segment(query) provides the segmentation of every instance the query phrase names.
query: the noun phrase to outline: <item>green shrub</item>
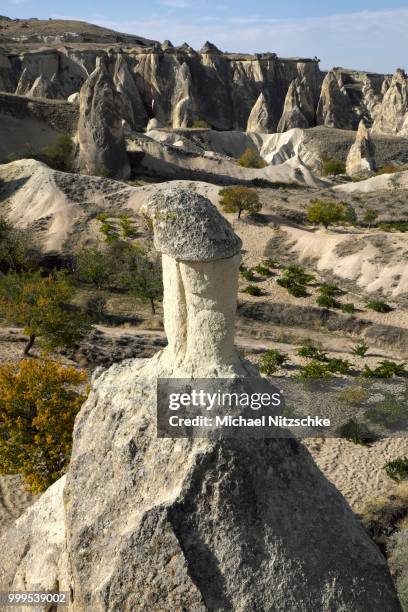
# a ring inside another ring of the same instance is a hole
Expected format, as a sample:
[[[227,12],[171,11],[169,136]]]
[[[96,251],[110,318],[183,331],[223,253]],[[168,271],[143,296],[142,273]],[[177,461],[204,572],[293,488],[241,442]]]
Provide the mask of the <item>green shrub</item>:
[[[271,274],[270,269],[260,264],[253,268],[254,271],[260,275],[265,277],[269,277]]]
[[[379,313],[387,313],[391,311],[392,309],[385,301],[378,299],[377,299],[369,301],[366,305],[366,307]]]
[[[327,284],[325,283],[318,288],[316,291],[322,295],[327,295],[331,296],[340,294],[342,292],[341,291],[338,286],[337,286],[333,284]]]
[[[378,176],[380,175],[387,174],[391,174],[396,173],[401,171],[401,168],[399,168],[391,164],[389,164],[379,168],[375,174]]]
[[[281,367],[288,361],[288,357],[284,354],[277,350],[273,349],[266,352],[261,358],[259,364],[259,368],[262,373],[268,376],[272,375],[275,371]]]
[[[276,261],[270,258],[267,258],[261,262],[261,266],[262,265],[268,268],[275,268],[277,264],[276,265]]]
[[[343,312],[347,314],[353,314],[355,311],[355,307],[353,303],[342,303],[340,307],[342,311]]]
[[[259,169],[264,167],[268,165],[260,156],[256,151],[250,148],[247,148],[238,160],[238,164],[243,167],[248,168],[254,168]]]
[[[191,127],[195,129],[211,129],[209,124],[204,120],[194,120]]]
[[[55,143],[52,145],[43,149],[39,156],[41,159],[42,155],[45,159],[45,162],[53,168],[67,172],[71,172],[73,159],[74,145],[70,136],[66,134],[60,134],[57,138]]]
[[[408,457],[401,457],[386,463],[384,468],[388,477],[396,482],[400,482],[408,479]]]
[[[126,215],[121,215],[119,221],[120,226],[122,231],[122,234],[123,238],[134,238],[136,234],[136,229],[133,224],[130,218]]]
[[[251,282],[255,280],[255,277],[252,271],[250,270],[245,270],[240,272],[242,279],[243,277],[246,281]]]
[[[363,221],[367,224],[370,230],[372,223],[374,223],[378,217],[378,213],[375,211],[371,209],[368,209],[364,212]]]
[[[392,378],[395,376],[401,377],[406,376],[405,364],[398,364],[391,361],[385,360],[381,361],[377,367],[373,369],[366,364],[363,371],[362,376],[366,378],[378,378],[387,379]]]
[[[96,294],[88,299],[85,306],[87,314],[92,318],[92,320],[96,322],[102,320],[106,313],[106,308],[107,302],[105,297],[100,294]]]
[[[338,159],[332,158],[328,158],[323,161],[322,174],[324,176],[334,176],[344,174],[346,173],[346,163]]]
[[[386,232],[408,232],[408,222],[394,222],[392,223],[382,223],[379,225],[379,229]]]
[[[340,437],[345,439],[355,444],[364,445],[368,445],[375,441],[376,437],[365,425],[360,423],[353,419],[351,419],[345,423],[338,428],[337,432]]]
[[[357,343],[352,350],[352,353],[357,356],[361,357],[365,357],[369,348],[364,342],[360,343]]]
[[[258,287],[254,285],[249,285],[242,291],[252,296],[259,296],[263,295],[263,294],[262,290]]]
[[[338,358],[333,358],[328,361],[327,366],[330,372],[335,373],[343,374],[345,375],[350,373],[350,371],[351,365],[349,361]]]
[[[307,294],[305,286],[312,282],[315,278],[314,276],[306,273],[301,267],[295,266],[290,266],[284,270],[281,276],[277,279],[277,283],[284,288],[292,295],[296,297],[305,297]]]
[[[327,357],[326,353],[310,344],[306,344],[299,348],[297,352],[300,357],[322,361],[326,361]]]
[[[388,543],[388,548],[387,548],[389,556],[388,562],[392,573],[395,578],[397,593],[404,612],[408,612],[408,529],[406,528],[398,531],[392,535]]]
[[[327,365],[318,361],[313,360],[306,365],[301,367],[298,377],[301,380],[326,379],[330,379],[332,376],[332,372],[330,372]]]
[[[324,294],[318,296],[316,301],[317,303],[320,307],[329,308],[337,308],[339,307],[339,303],[335,298],[330,295],[326,295]]]

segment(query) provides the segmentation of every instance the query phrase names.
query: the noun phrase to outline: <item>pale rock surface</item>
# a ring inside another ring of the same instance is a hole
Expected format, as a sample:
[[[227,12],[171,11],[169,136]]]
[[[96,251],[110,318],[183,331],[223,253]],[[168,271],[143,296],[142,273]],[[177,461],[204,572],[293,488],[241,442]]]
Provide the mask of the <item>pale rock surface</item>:
[[[186,62],[184,62],[178,71],[175,90],[173,94],[172,105],[173,109],[172,118],[172,124],[173,128],[185,128],[191,126],[193,118],[193,108],[194,106],[192,96],[192,80],[190,70]]]
[[[373,132],[403,136],[408,136],[408,78],[404,70],[397,70],[392,78],[388,88],[384,95],[382,103],[377,112],[375,120],[373,124]]]
[[[255,132],[268,133],[271,128],[271,119],[269,111],[269,106],[265,95],[262,91],[252,109],[248,119],[246,131],[249,132]]]
[[[138,89],[125,57],[123,54],[118,54],[115,61],[113,80],[118,92],[122,94],[123,112],[124,117],[132,129],[138,130],[142,130],[147,121],[147,113]]]
[[[375,166],[373,144],[368,130],[363,120],[361,120],[356,137],[356,141],[352,146],[349,152],[346,162],[346,171],[349,176],[365,174],[373,172],[375,170]]]
[[[333,71],[329,71],[326,76],[323,82],[319,101],[317,109],[317,124],[332,127],[337,127],[343,129],[354,129],[356,118],[352,106],[339,76]]]
[[[80,99],[80,93],[78,92],[74,92],[76,93],[71,94],[67,99],[68,102],[75,105],[79,105]]]
[[[14,549],[11,561],[3,545],[0,549],[0,561],[6,569],[3,589],[23,579],[27,589],[38,583],[38,576],[48,572],[50,584],[56,573],[63,586],[68,575],[72,598],[69,609],[76,612],[132,610],[158,612],[217,610],[221,611],[332,612],[401,612],[383,556],[358,523],[339,492],[323,476],[304,447],[292,439],[250,440],[158,439],[156,435],[155,401],[157,376],[181,374],[178,363],[199,366],[192,374],[218,376],[212,369],[217,358],[228,377],[254,376],[254,369],[239,357],[232,345],[239,254],[215,260],[208,249],[210,259],[190,262],[164,255],[165,316],[170,345],[151,360],[128,360],[94,376],[91,393],[76,419],[72,457],[65,487],[62,480],[53,486],[59,491],[64,487],[62,507],[50,490],[28,511],[42,522],[35,531],[24,528],[27,513],[20,520],[19,540],[30,543]],[[40,568],[43,551],[37,552],[34,543],[40,534],[47,550],[52,533],[63,534],[65,522],[66,550],[58,552],[51,567]],[[155,213],[155,204],[150,204],[154,223],[177,224],[172,197],[167,217],[163,203]],[[44,504],[54,515],[58,528],[43,515]],[[203,336],[209,332],[216,345],[211,352]],[[234,234],[229,230],[226,254]],[[10,541],[14,532],[9,531],[5,541]],[[194,234],[191,241],[195,244],[200,236]],[[215,215],[207,203],[207,214]]]
[[[121,105],[120,96],[117,91],[103,61],[101,61],[82,87],[80,93],[80,114],[77,137],[79,144],[79,164],[88,174],[97,174],[108,169],[113,178],[126,179],[130,177],[130,168],[126,150],[120,109]]]

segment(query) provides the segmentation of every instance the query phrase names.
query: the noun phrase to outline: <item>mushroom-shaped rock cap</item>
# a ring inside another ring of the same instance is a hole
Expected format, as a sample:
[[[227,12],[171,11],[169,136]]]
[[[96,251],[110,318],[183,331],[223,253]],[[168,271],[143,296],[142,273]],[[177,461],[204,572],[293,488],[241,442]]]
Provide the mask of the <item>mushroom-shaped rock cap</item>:
[[[232,257],[241,250],[242,243],[228,222],[208,199],[192,191],[170,188],[150,198],[142,207],[141,212],[152,220],[154,233],[154,245],[158,251],[180,261],[210,261]]]

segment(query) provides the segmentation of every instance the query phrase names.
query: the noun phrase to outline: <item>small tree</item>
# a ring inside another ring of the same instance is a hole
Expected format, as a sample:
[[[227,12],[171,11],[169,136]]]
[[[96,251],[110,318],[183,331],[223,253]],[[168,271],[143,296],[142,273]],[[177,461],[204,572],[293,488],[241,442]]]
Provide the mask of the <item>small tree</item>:
[[[364,222],[368,224],[369,229],[371,229],[371,225],[375,222],[378,216],[377,212],[371,209],[367,209],[364,214],[363,219]]]
[[[29,338],[24,350],[24,355],[28,355],[37,337],[41,338],[42,344],[49,349],[65,346],[72,346],[89,331],[89,323],[84,315],[68,307],[68,303],[73,296],[72,288],[65,274],[61,272],[56,272],[47,277],[43,277],[39,271],[32,273],[10,273],[0,279],[0,315],[9,323],[24,326],[24,332]]]
[[[242,211],[245,211],[249,214],[253,214],[258,212],[261,210],[262,206],[259,200],[259,196],[255,190],[245,187],[229,187],[220,190],[219,194],[220,196],[220,204],[224,211],[230,213],[238,212],[238,218],[241,218]]]
[[[156,314],[155,302],[162,297],[163,291],[161,267],[158,260],[149,260],[142,251],[137,247],[134,252],[133,259],[123,275],[123,281],[129,293],[141,301],[150,303],[152,314]]]
[[[331,201],[314,200],[310,202],[310,204],[307,209],[307,220],[312,223],[317,224],[322,224],[326,229],[333,224],[346,221],[347,217],[347,212],[344,203],[338,203]]]
[[[238,164],[243,167],[247,168],[251,168],[260,169],[265,167],[268,165],[260,156],[255,149],[247,148],[238,160]]]
[[[22,474],[31,492],[38,493],[44,490],[60,477],[65,471],[69,461],[72,444],[72,434],[75,417],[86,397],[75,389],[86,381],[86,373],[71,367],[65,367],[48,359],[35,360],[25,359],[17,363],[10,363],[0,366],[0,474]]]
[[[53,145],[44,148],[38,156],[38,158],[44,161],[53,168],[63,171],[69,172],[72,171],[72,166],[74,147],[71,137],[67,134],[60,134]]]
[[[109,281],[113,273],[115,262],[108,252],[101,250],[98,246],[93,246],[88,248],[82,249],[76,258],[76,273],[80,281],[87,283],[92,284],[98,289],[104,288]]]
[[[11,270],[17,271],[26,270],[26,271],[35,269],[38,265],[40,260],[41,254],[30,231],[26,229],[16,229],[6,220],[0,217],[0,272],[5,273]]]

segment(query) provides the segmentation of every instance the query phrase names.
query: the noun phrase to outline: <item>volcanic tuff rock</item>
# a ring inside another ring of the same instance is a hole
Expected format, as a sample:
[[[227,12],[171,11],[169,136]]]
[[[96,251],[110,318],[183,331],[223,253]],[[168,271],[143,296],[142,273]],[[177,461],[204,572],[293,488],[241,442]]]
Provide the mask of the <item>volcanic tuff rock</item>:
[[[179,127],[191,126],[197,120],[204,121],[217,130],[263,130],[273,132],[298,127],[313,127],[316,123],[346,129],[356,129],[361,118],[369,125],[381,115],[380,108],[389,85],[389,76],[334,68],[326,76],[319,70],[318,59],[280,58],[274,53],[252,55],[224,53],[208,40],[198,53],[187,44],[175,48],[168,40],[161,44],[138,37],[125,35],[78,22],[27,20],[3,20],[0,41],[3,37],[4,49],[0,50],[0,90],[22,94],[68,97],[78,91],[95,68],[98,59],[104,58],[117,88],[124,98],[122,116],[132,129],[141,130],[153,116],[166,126]],[[32,87],[39,77],[47,83],[54,79],[55,87]],[[47,46],[37,48],[41,42]]]
[[[1,587],[16,588],[23,583],[26,589],[69,587],[71,593],[70,610],[76,612],[121,610],[163,612],[184,609],[189,610],[305,612],[367,612],[401,612],[383,556],[358,523],[338,491],[323,476],[304,447],[292,439],[251,440],[159,439],[156,435],[155,403],[157,377],[178,376],[189,363],[192,376],[215,377],[223,374],[233,379],[256,374],[252,366],[241,359],[233,346],[233,327],[238,279],[239,253],[228,257],[233,231],[228,227],[225,259],[190,262],[163,254],[165,327],[170,344],[150,360],[129,360],[94,375],[91,393],[76,419],[72,457],[67,477],[54,484],[17,522],[18,536],[12,528],[3,537],[0,547]],[[173,195],[147,207],[154,219],[158,213],[166,235],[171,227],[174,212],[180,213]],[[202,204],[201,213],[213,219],[218,215],[208,202]],[[175,247],[173,255],[184,258],[184,248]],[[201,239],[199,233],[192,237],[194,251]],[[196,194],[178,196],[195,200]]]
[[[120,108],[121,108],[121,99],[115,88],[111,76],[102,60],[84,84],[80,92],[80,113],[78,126],[79,160],[80,165],[87,173],[94,174],[108,171],[112,177],[123,179],[130,178],[130,168],[126,151]]]
[[[373,127],[374,132],[398,135],[401,136],[408,136],[408,78],[406,74],[403,70],[397,70],[393,77],[385,94],[381,105],[377,112]]]
[[[374,151],[373,144],[368,130],[365,125],[363,119],[360,123],[355,142],[352,146],[348,155],[346,163],[346,171],[349,176],[360,174],[369,173],[375,170]]]

